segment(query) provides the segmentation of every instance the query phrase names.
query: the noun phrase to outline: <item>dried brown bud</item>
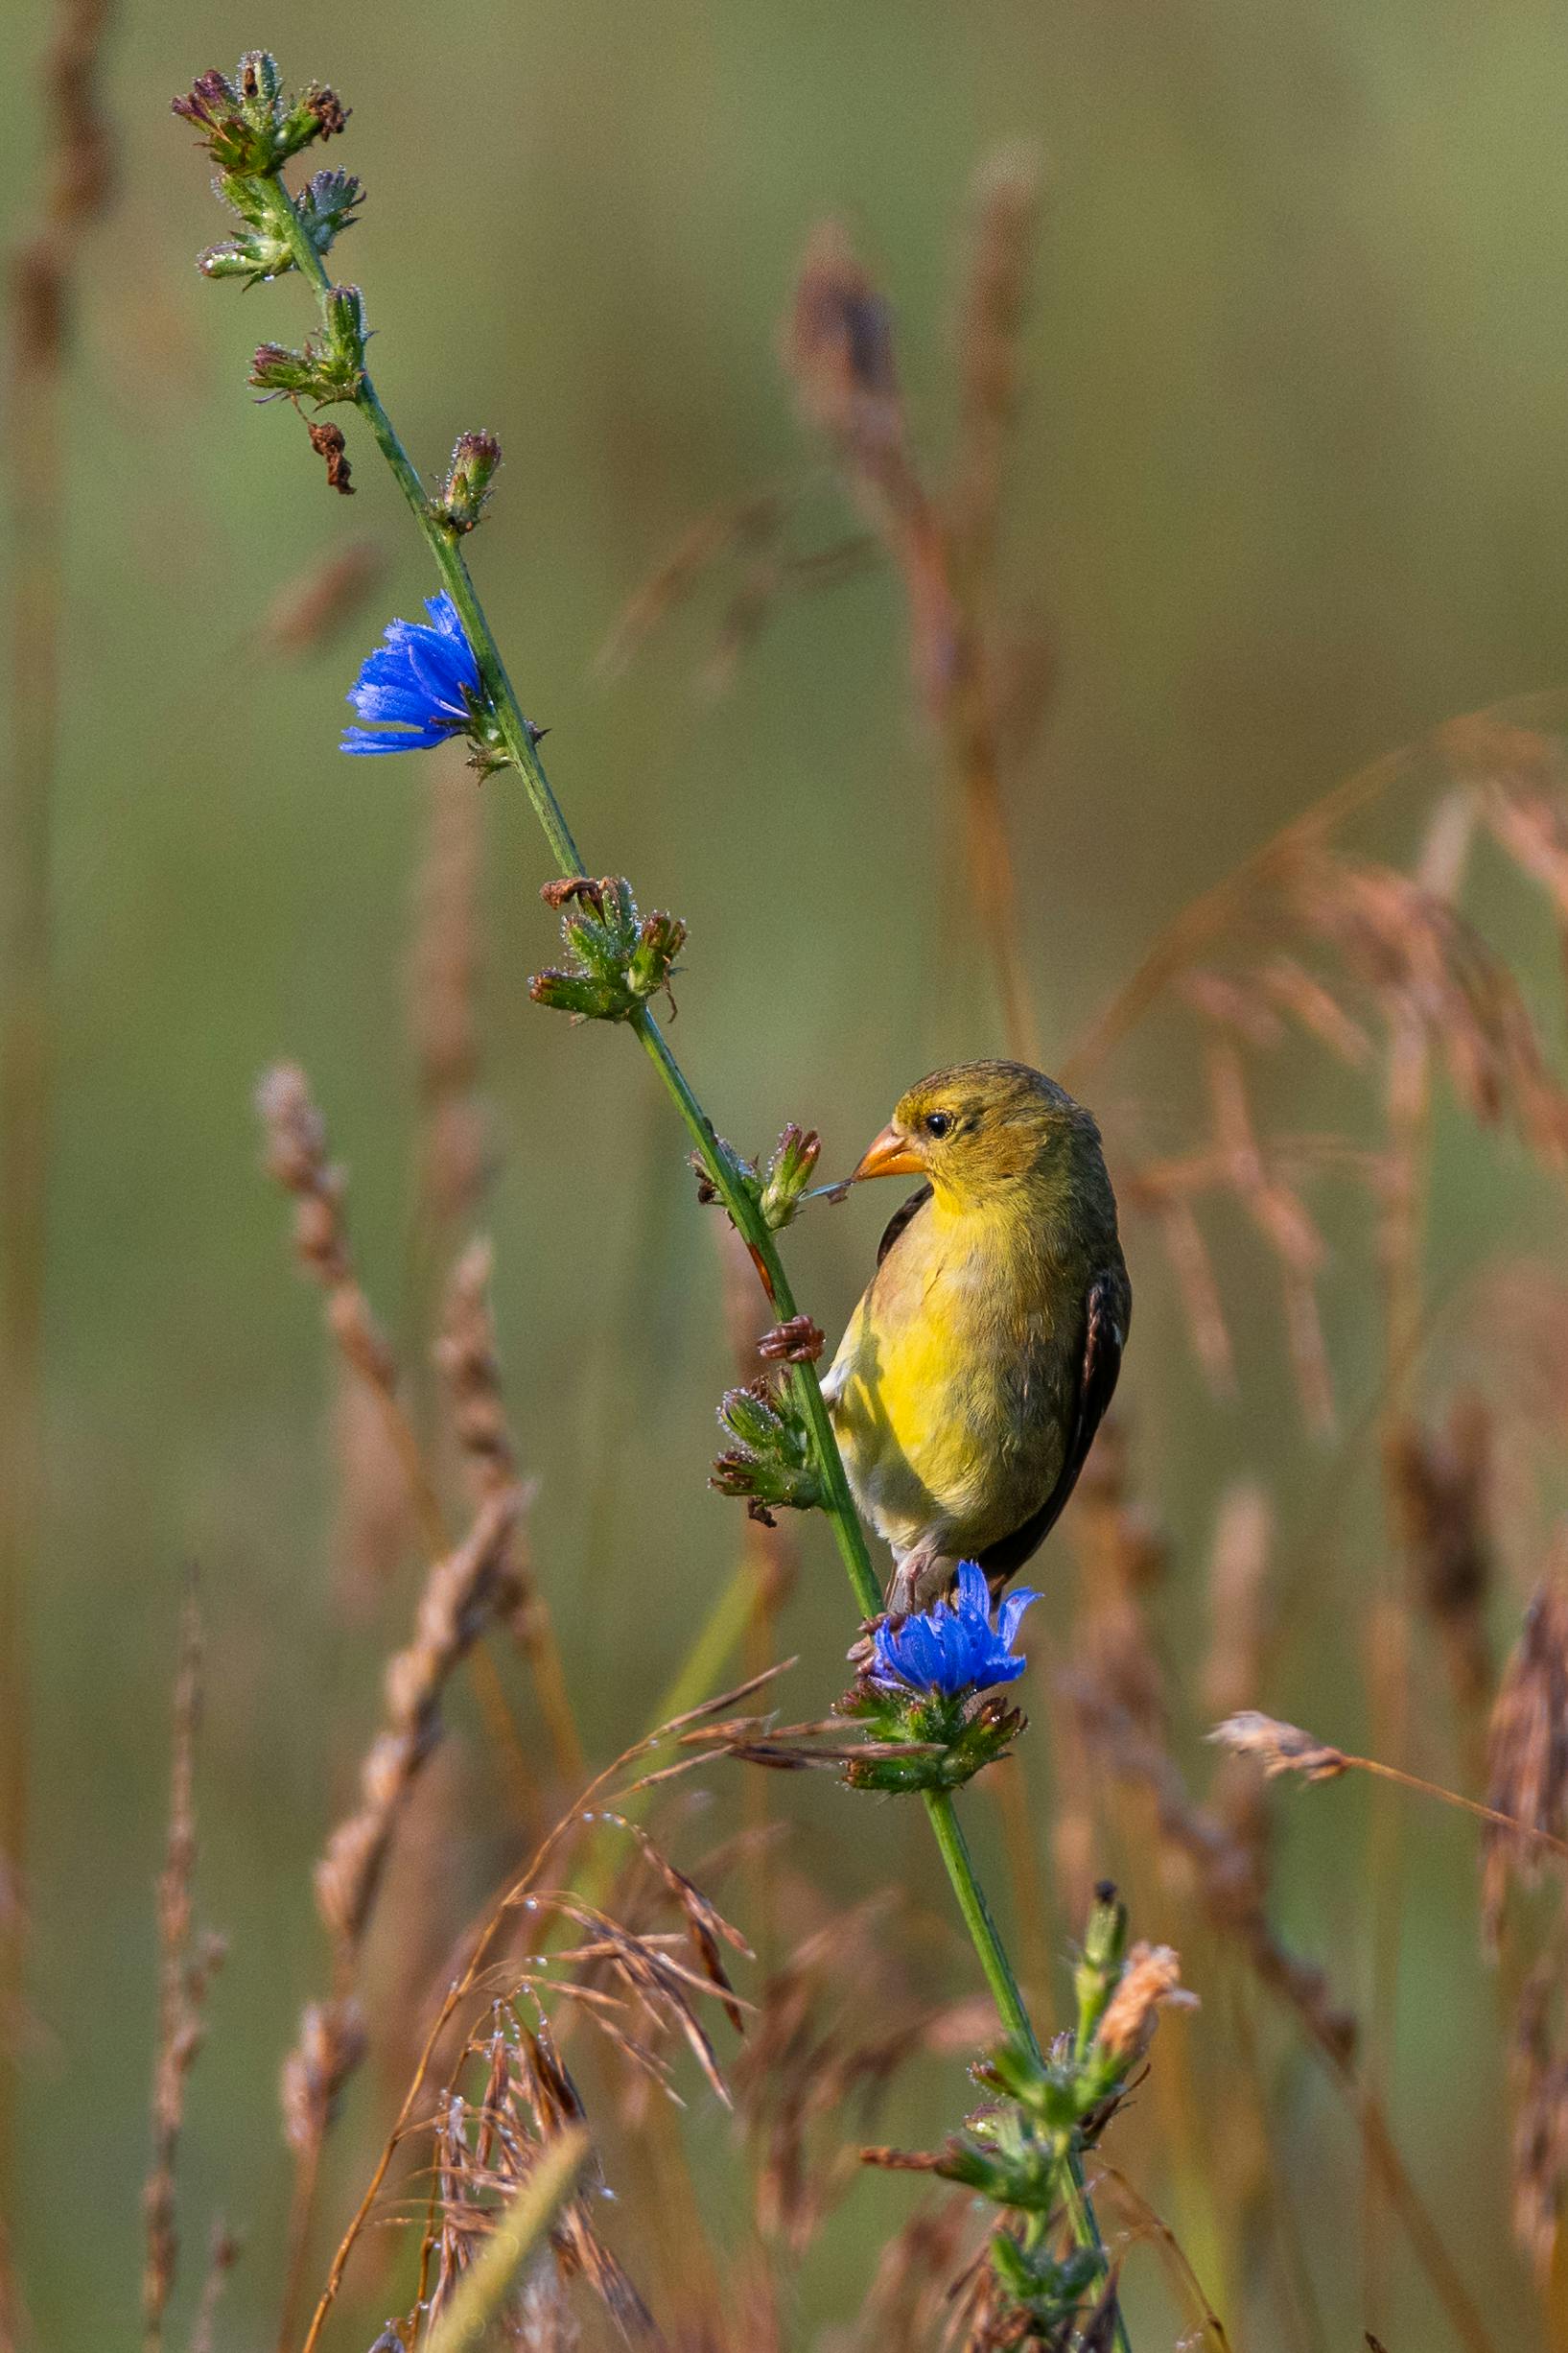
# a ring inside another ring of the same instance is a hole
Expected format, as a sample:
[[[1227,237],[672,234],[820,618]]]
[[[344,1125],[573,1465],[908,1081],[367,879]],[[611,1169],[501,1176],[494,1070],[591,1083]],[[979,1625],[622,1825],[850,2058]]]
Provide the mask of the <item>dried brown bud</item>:
[[[1128,2066],[1143,2056],[1152,2039],[1161,2007],[1196,2008],[1197,1996],[1180,1985],[1180,1956],[1172,1947],[1140,1941],[1131,1949],[1123,1974],[1101,2020],[1097,2039],[1101,2049]]]
[[[696,1196],[700,1206],[709,1206],[717,1203],[720,1197],[707,1167],[700,1154],[693,1152],[688,1156],[688,1164],[694,1172],[696,1180]]]
[[[344,435],[339,427],[330,422],[307,422],[307,431],[313,448],[325,461],[328,485],[342,495],[354,495]]]
[[[601,914],[603,907],[603,885],[584,876],[569,876],[555,879],[542,885],[539,894],[546,906],[556,911],[576,901],[585,901]]]
[[[309,113],[314,116],[318,126],[318,135],[324,140],[344,131],[351,109],[345,108],[329,85],[310,91],[304,102]]]

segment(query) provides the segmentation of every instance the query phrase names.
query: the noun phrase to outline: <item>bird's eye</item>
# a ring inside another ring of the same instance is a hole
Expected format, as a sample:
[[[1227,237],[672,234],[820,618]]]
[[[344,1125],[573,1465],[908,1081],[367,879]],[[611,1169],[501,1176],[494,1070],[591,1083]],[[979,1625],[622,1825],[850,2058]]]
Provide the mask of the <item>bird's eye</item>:
[[[926,1131],[933,1139],[940,1140],[948,1135],[952,1125],[952,1116],[943,1111],[934,1111],[924,1116],[924,1124]]]

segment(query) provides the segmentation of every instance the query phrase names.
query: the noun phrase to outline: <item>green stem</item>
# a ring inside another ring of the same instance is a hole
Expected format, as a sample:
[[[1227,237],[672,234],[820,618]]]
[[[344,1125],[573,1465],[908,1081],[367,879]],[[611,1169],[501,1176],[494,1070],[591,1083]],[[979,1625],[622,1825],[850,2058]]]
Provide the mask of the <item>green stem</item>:
[[[950,1791],[925,1792],[926,1809],[951,1885],[1002,2021],[1012,2035],[1023,2040],[1038,2059],[1042,2056],[1003,1945],[977,1877]]]
[[[966,1838],[957,1818],[950,1791],[925,1793],[926,1810],[956,1897],[1001,2020],[1015,2036],[1024,2041],[1038,2060],[1042,2056],[1003,1944],[975,1872]],[[1063,2200],[1075,2242],[1082,2247],[1094,2248],[1108,2273],[1109,2260],[1087,2187],[1081,2151],[1073,2137],[1063,2150]],[[1119,2353],[1130,2353],[1130,2342],[1118,2302],[1113,2318],[1114,2340]]]
[[[536,736],[522,709],[469,575],[458,537],[429,497],[365,370],[354,398],[402,490],[462,622],[508,757],[519,772],[562,876],[586,876],[588,871],[539,756]],[[799,1312],[772,1234],[649,1010],[644,1005],[628,1019],[687,1127],[705,1170],[752,1257],[770,1302],[783,1322]],[[924,1803],[956,1898],[1003,2024],[1038,2054],[1039,2045],[1002,1941],[986,1902],[948,1792],[928,1792]],[[810,1431],[814,1461],[825,1491],[823,1504],[862,1616],[874,1617],[882,1608],[882,1596],[813,1363],[791,1366],[790,1384]],[[299,269],[324,301],[333,284],[282,181],[259,183]],[[1069,2155],[1067,2209],[1078,2243],[1104,2251],[1075,2151]],[[1127,2345],[1118,2317],[1118,2344]]]

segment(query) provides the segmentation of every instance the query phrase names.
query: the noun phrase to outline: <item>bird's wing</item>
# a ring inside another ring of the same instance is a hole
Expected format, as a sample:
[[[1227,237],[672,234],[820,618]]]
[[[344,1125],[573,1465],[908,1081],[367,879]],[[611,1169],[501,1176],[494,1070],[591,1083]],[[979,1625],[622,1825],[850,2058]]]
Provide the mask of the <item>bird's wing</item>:
[[[923,1185],[905,1200],[890,1220],[881,1236],[877,1253],[877,1263],[879,1267],[920,1210],[932,1198],[933,1188],[928,1183]]]
[[[1059,1476],[1046,1500],[1019,1527],[979,1555],[979,1565],[996,1589],[1023,1565],[1048,1535],[1070,1497],[1117,1382],[1132,1302],[1125,1273],[1120,1268],[1100,1273],[1091,1282],[1087,1299],[1085,1352],[1076,1414]]]

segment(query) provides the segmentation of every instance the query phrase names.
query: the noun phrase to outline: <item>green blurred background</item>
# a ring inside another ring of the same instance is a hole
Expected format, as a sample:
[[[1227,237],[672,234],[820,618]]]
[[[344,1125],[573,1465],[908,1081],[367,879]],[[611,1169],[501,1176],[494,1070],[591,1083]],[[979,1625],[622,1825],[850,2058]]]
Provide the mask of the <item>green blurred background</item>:
[[[720,702],[694,691],[714,609],[680,616],[612,688],[590,666],[624,601],[698,511],[808,469],[775,333],[811,224],[840,214],[893,298],[915,430],[939,450],[949,415],[951,290],[971,175],[1001,141],[1038,142],[1048,192],[1004,566],[1011,589],[1050,615],[1061,678],[1053,727],[1011,802],[1030,968],[1049,1061],[1182,903],[1346,771],[1449,715],[1559,680],[1568,572],[1568,58],[1556,7],[1416,0],[1171,0],[1160,6],[897,0],[342,8],[130,3],[118,11],[107,59],[121,193],[85,250],[68,417],[66,695],[56,837],[59,1086],[48,1294],[53,1504],[32,1607],[35,1696],[34,1992],[20,2244],[40,2345],[123,2341],[134,2305],[170,1672],[182,1564],[200,1563],[211,1646],[200,1907],[233,1941],[194,2099],[188,2231],[216,2203],[250,2232],[226,2341],[263,2344],[283,2189],[272,2080],[300,2001],[321,1975],[306,1871],[364,1736],[396,1612],[346,1631],[331,1606],[329,1380],[315,1301],[290,1269],[282,1208],[259,1173],[250,1088],[279,1053],[307,1066],[352,1174],[352,1224],[370,1292],[394,1327],[406,1306],[412,1105],[402,988],[426,779],[418,762],[346,763],[334,746],[359,651],[432,586],[407,516],[366,444],[354,506],[331,500],[293,417],[246,394],[248,349],[304,330],[300,290],[209,287],[191,262],[222,230],[203,158],[167,103],[199,70],[265,41],[292,80],[328,79],[355,109],[339,160],[369,187],[340,267],[367,288],[379,388],[427,470],[464,426],[492,427],[507,453],[494,518],[472,550],[480,587],[586,854],[692,927],[676,1045],[725,1134],[754,1150],[790,1115],[820,1126],[836,1174],[922,1069],[1002,1045],[983,960],[950,901],[951,819],[908,693],[898,588],[878,572],[782,612]],[[712,1228],[692,1211],[679,1139],[625,1042],[537,1014],[523,983],[552,948],[541,849],[519,793],[487,786],[487,1091],[501,1154],[488,1203],[508,1383],[538,1498],[536,1550],[590,1737],[605,1753],[639,1724],[736,1554],[737,1518],[702,1487],[727,1356]],[[1226,1280],[1241,1310],[1248,1405],[1227,1413],[1200,1394],[1150,1237],[1132,1236],[1141,1312],[1126,1389],[1137,1472],[1178,1540],[1166,1637],[1189,1660],[1200,1556],[1223,1480],[1252,1464],[1306,1506],[1284,1544],[1309,1594],[1294,1699],[1335,1706],[1369,1529],[1324,1543],[1267,1291],[1238,1225]],[[1463,1833],[1426,1824],[1416,1842],[1395,2107],[1503,2342],[1533,2323],[1507,2237],[1496,2065]],[[292,669],[258,656],[254,629],[276,590],[351,531],[385,551],[386,585],[343,643]],[[1283,1906],[1295,1935],[1362,1988],[1366,1926],[1354,1887],[1322,1873],[1350,1796],[1290,1815]],[[1343,2130],[1304,2117],[1305,2181],[1333,2343],[1360,2341],[1346,2265],[1357,2188]],[[846,1841],[842,1799],[789,1788],[814,1867],[848,1899],[889,1862],[938,1893],[916,1825]],[[803,1297],[836,1336],[878,1231],[879,1198],[807,1222],[791,1248]],[[803,1711],[834,1688],[846,1601],[824,1532],[811,1527],[781,1638],[805,1654]],[[18,226],[30,213],[39,136],[31,68],[50,20],[28,0],[7,41],[0,197]],[[1463,1251],[1523,1193],[1457,1139],[1433,1250]],[[830,2244],[807,2318],[850,2310],[896,2196],[878,2186]],[[1352,1404],[1369,1380],[1365,1260],[1346,1257],[1330,1286],[1331,1335]],[[965,2096],[957,2069],[932,2069],[908,2131],[938,2130]],[[1439,2325],[1396,2264],[1409,2351]],[[1185,1132],[1178,1084],[1154,1134]]]

